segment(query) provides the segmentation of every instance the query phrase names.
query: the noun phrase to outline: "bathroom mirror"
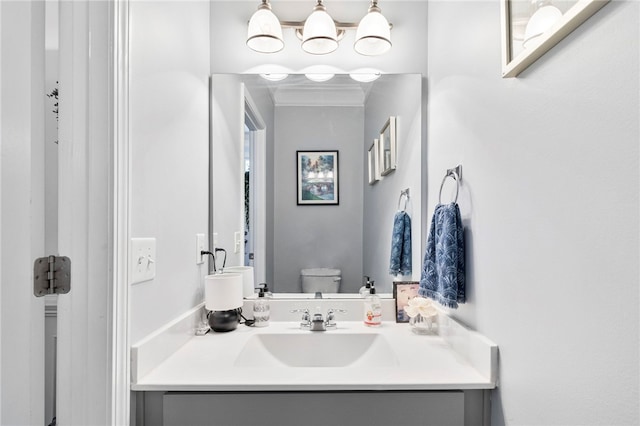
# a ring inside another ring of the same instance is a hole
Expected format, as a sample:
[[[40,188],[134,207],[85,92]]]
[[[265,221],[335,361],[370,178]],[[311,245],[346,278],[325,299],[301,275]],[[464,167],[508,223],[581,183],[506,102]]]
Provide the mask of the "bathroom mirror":
[[[373,82],[358,82],[348,75],[337,75],[325,82],[314,82],[302,75],[290,75],[279,81],[270,81],[273,76],[218,74],[211,77],[211,115],[210,244],[226,249],[229,254],[227,265],[253,265],[256,273],[256,283],[267,282],[274,293],[299,293],[301,289],[301,270],[313,268],[340,269],[340,293],[358,293],[364,275],[370,276],[380,293],[391,293],[394,279],[417,280],[420,276],[420,260],[424,242],[422,202],[424,157],[422,123],[422,77],[418,74],[382,75]],[[340,205],[297,205],[297,151],[340,151]],[[393,219],[401,189],[411,188],[412,197],[407,208],[412,218],[413,272],[411,276],[395,277],[388,274]],[[386,164],[387,169],[399,164],[394,173],[379,176],[376,185],[370,185],[369,174],[372,142],[384,137],[394,154]]]

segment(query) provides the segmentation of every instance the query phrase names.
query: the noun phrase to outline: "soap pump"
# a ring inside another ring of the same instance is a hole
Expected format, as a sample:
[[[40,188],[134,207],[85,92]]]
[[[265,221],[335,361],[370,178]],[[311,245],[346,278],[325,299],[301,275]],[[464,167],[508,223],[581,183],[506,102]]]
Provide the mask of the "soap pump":
[[[265,287],[260,287],[259,290],[258,297],[255,301],[253,307],[254,327],[265,327],[269,325],[270,315],[270,307],[268,298],[266,296]]]
[[[380,299],[376,292],[373,280],[370,285],[369,294],[365,297],[364,304],[364,325],[371,327],[376,327],[381,325],[382,312],[382,308]]]
[[[273,293],[269,290],[268,285],[267,283],[260,283],[259,285],[259,289],[257,290],[263,290],[264,292],[264,297],[267,298],[273,298]]]
[[[364,283],[362,287],[359,289],[359,293],[361,297],[365,298],[366,296],[370,294],[370,289],[373,282],[374,281],[371,281],[369,276],[364,276],[363,279]]]

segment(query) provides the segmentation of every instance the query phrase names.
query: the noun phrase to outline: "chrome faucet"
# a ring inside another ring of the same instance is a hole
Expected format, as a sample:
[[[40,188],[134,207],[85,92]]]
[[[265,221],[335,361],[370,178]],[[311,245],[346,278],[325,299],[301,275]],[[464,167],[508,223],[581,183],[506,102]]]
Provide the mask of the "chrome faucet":
[[[302,312],[302,316],[300,325],[300,329],[312,331],[320,331],[333,330],[337,328],[337,324],[335,321],[335,313],[346,313],[346,310],[338,309],[329,309],[326,316],[326,321],[323,317],[321,313],[316,313],[311,317],[308,309],[296,309],[291,311],[293,313],[298,312]]]

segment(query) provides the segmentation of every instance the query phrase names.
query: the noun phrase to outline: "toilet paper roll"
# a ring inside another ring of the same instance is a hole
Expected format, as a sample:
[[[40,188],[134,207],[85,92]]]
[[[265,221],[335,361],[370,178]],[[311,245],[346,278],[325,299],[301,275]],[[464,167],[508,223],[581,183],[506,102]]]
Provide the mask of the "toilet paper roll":
[[[255,292],[254,268],[251,266],[232,266],[224,268],[224,273],[238,273],[242,275],[243,285],[243,297],[247,298],[254,294]]]

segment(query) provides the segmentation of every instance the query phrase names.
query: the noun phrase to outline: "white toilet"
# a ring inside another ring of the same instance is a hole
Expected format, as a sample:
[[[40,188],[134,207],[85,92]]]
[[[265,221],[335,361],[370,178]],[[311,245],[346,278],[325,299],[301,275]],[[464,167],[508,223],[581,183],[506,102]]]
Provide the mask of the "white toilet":
[[[315,268],[311,269],[302,269],[301,273],[302,293],[314,293],[318,292],[325,293],[338,293],[340,288],[341,276],[341,269],[323,268]]]

